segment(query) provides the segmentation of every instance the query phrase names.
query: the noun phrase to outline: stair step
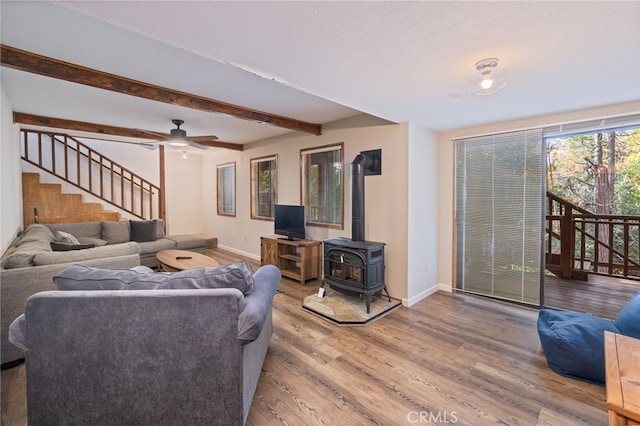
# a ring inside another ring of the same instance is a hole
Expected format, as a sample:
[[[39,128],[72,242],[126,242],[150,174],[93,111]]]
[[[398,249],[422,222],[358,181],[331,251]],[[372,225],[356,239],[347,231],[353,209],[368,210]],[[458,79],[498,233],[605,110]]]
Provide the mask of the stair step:
[[[66,223],[96,221],[121,221],[121,215],[117,212],[103,210],[102,204],[94,202],[84,202],[84,197],[80,194],[62,193],[62,184],[52,183],[41,183],[39,173],[24,172],[22,176],[23,180],[23,206],[24,214],[23,218],[25,227],[34,222],[33,209],[37,209],[40,223]]]

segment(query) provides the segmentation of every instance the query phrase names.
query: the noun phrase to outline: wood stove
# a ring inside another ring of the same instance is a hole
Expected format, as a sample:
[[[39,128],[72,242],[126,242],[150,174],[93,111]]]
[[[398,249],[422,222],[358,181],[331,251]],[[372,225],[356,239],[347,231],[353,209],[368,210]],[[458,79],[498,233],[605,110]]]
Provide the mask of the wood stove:
[[[339,291],[360,293],[365,298],[367,313],[370,313],[371,296],[383,290],[388,294],[384,280],[384,243],[364,241],[354,241],[343,237],[324,240],[324,277],[322,285],[328,284],[331,288]]]
[[[352,163],[352,238],[332,238],[324,241],[324,276],[322,287],[326,284],[339,291],[359,293],[366,299],[366,312],[370,314],[371,296],[384,290],[390,300],[385,282],[384,243],[364,241],[364,175],[381,174],[381,150],[361,152]]]

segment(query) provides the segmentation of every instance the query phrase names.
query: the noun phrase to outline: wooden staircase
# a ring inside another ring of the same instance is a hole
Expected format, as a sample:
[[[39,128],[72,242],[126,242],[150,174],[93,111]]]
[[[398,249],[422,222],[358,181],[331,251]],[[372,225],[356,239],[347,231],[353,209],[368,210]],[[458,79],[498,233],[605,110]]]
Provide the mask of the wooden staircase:
[[[574,260],[573,266],[570,271],[570,274],[567,279],[578,281],[588,281],[589,271],[591,268],[591,262],[585,261],[583,266],[578,260]],[[547,269],[555,275],[561,278],[565,278],[563,275],[563,269],[561,265],[561,257],[559,253],[547,253],[545,263]]]
[[[159,186],[114,161],[87,145],[69,135],[22,129],[21,134],[21,157],[23,162],[56,177],[66,184],[76,187],[84,194],[89,194],[104,205],[114,206],[119,213],[140,219],[165,218],[164,178],[161,173]],[[49,215],[42,203],[48,200],[36,200],[38,205],[25,204],[25,217],[29,217],[30,221],[25,221],[25,226],[33,221],[32,213],[34,207],[37,208],[41,220],[53,221],[62,219],[66,213],[64,208]],[[78,214],[84,217],[101,217],[101,213],[96,208],[86,213],[82,210],[78,210]],[[68,209],[75,209],[76,204],[62,206]]]
[[[84,202],[82,194],[70,194],[62,193],[62,184],[41,183],[39,173],[22,173],[24,227],[34,223],[34,209],[37,209],[38,216],[40,223],[67,223],[101,221],[119,221],[121,217],[119,212],[104,211],[101,203],[92,203]]]

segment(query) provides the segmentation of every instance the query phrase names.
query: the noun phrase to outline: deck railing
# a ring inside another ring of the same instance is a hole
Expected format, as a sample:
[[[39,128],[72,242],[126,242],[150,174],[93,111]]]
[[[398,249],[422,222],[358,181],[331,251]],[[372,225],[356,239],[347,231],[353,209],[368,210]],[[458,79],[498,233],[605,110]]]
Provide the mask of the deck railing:
[[[546,245],[547,259],[553,256],[559,260],[559,275],[563,278],[570,279],[572,271],[582,271],[595,274],[640,280],[640,216],[622,215],[600,215],[592,213],[552,193],[547,192]]]
[[[67,135],[33,130],[21,130],[21,154],[24,161],[52,174],[66,182],[140,219],[150,219],[158,216],[160,209],[161,191],[159,187],[72,137]]]

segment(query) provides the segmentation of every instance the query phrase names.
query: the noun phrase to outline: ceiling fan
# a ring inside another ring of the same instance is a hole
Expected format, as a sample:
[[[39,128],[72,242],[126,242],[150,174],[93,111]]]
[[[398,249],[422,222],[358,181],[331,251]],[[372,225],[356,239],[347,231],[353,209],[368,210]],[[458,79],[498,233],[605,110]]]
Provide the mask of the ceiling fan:
[[[184,124],[184,121],[179,119],[172,119],[172,123],[177,127],[175,129],[171,129],[169,135],[165,134],[142,130],[144,132],[154,136],[154,139],[158,139],[162,143],[166,143],[172,146],[181,147],[189,146],[200,149],[207,149],[211,146],[218,146],[213,144],[219,138],[215,135],[199,136],[187,136],[187,132],[179,127]]]

